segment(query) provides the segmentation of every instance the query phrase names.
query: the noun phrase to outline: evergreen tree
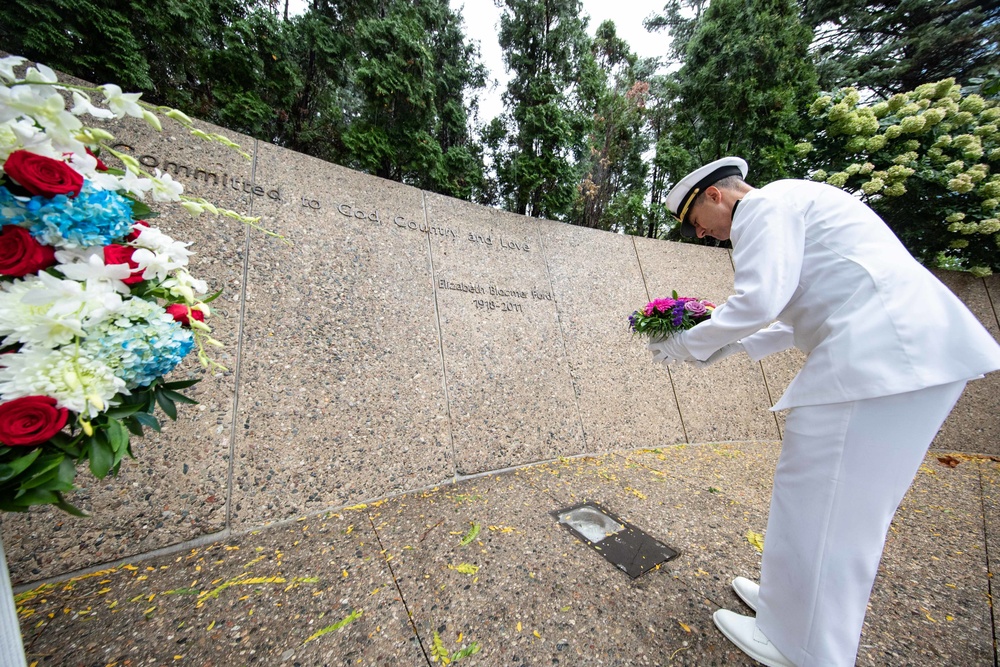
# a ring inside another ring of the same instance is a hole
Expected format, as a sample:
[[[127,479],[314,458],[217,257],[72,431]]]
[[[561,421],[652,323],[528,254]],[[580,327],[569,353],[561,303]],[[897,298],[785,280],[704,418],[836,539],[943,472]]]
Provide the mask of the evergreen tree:
[[[661,86],[659,104],[669,108],[666,135],[659,136],[656,160],[674,181],[692,168],[728,155],[741,155],[751,166],[750,181],[765,183],[788,175],[792,163],[794,139],[802,134],[802,113],[816,92],[816,74],[808,55],[811,31],[799,20],[797,7],[792,0],[713,0],[696,24],[685,47],[684,65],[673,77],[673,84]]]
[[[56,69],[98,84],[114,82],[126,89],[143,91],[145,100],[176,107],[205,120],[262,137],[273,131],[274,99],[295,75],[284,56],[286,44],[272,3],[266,0],[164,0],[151,12],[148,4],[132,0],[108,0],[99,4],[90,0],[13,0],[14,7],[0,14],[0,31],[6,50],[44,63]]]
[[[597,85],[588,87],[596,96],[590,101],[594,126],[588,137],[589,153],[581,163],[584,173],[579,189],[580,195],[573,221],[584,226],[608,230],[636,232],[645,217],[646,174],[647,168],[642,156],[650,144],[644,129],[644,114],[649,85],[646,80],[655,67],[655,63],[639,61],[625,41],[618,37],[614,22],[606,21],[597,28],[591,51],[597,68]]]
[[[475,49],[466,43],[460,28],[461,17],[452,12],[444,0],[386,0],[377,6],[375,12],[357,22],[354,38],[358,54],[351,81],[361,104],[343,138],[351,164],[378,175],[454,196],[470,196],[482,187],[482,157],[468,130],[468,111],[464,97],[467,91],[483,86],[485,77]]]
[[[502,9],[499,39],[507,69],[513,74],[503,98],[508,111],[484,130],[484,140],[491,150],[493,163],[497,175],[492,198],[506,209],[531,216],[561,219],[569,214],[577,195],[578,171],[577,165],[585,150],[585,138],[591,119],[580,109],[579,88],[593,81],[593,59],[579,0],[496,0]]]
[[[915,89],[918,85],[951,77],[963,82],[1000,65],[1000,3],[977,0],[908,0],[904,2],[864,2],[860,0],[816,0],[802,3],[804,20],[815,29],[814,52],[822,88],[830,91],[847,85],[872,90],[883,96]]]

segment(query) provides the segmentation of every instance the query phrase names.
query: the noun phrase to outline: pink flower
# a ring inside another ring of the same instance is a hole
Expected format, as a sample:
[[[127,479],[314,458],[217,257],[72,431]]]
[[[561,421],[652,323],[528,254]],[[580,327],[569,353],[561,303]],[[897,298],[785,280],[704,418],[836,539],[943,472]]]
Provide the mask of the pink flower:
[[[663,314],[668,313],[677,301],[670,298],[660,298],[662,299],[657,299],[647,304],[644,310],[644,314],[647,316],[651,316],[656,312]]]

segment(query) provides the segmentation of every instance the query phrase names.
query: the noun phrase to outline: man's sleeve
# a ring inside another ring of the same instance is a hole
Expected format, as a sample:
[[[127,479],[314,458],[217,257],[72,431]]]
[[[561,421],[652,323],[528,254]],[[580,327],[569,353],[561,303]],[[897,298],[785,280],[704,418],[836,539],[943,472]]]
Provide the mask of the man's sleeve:
[[[683,343],[695,358],[703,360],[725,345],[749,336],[774,321],[790,300],[798,286],[804,251],[804,219],[800,213],[777,197],[751,196],[740,203],[738,229],[734,229],[735,294],[713,312],[711,318],[682,334]]]
[[[744,338],[740,341],[749,357],[756,362],[772,354],[794,347],[794,332],[792,326],[779,321],[774,323],[769,327]]]

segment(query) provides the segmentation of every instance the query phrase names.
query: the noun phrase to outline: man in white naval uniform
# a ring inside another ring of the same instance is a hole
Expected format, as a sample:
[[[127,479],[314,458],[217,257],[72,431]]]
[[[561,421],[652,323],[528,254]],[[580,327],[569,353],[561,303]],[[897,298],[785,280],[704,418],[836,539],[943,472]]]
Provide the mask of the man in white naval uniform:
[[[702,366],[744,349],[754,361],[793,346],[808,354],[805,365],[772,410],[789,409],[781,453],[775,474],[759,586],[741,576],[734,581],[734,589],[756,612],[756,618],[721,609],[713,617],[720,630],[746,653],[768,666],[854,665],[864,618],[889,525],[933,438],[969,380],[1000,368],[1000,347],[960,300],[910,255],[883,221],[867,206],[839,188],[809,181],[781,180],[755,190],[744,182],[748,165],[741,158],[723,158],[684,177],[667,196],[668,207],[682,222],[682,233],[732,240],[736,293],[716,309],[710,319],[685,332],[650,344],[656,362],[688,361]]]

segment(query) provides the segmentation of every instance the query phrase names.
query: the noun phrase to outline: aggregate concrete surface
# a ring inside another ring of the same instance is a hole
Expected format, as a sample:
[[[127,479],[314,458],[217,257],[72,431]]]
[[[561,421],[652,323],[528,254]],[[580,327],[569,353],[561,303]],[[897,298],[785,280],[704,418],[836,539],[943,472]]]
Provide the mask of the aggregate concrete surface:
[[[144,665],[515,665],[752,665],[713,626],[710,615],[720,606],[749,614],[728,586],[733,576],[759,576],[760,553],[752,542],[764,536],[772,475],[781,446],[775,442],[733,442],[640,449],[593,457],[568,458],[280,522],[216,542],[110,567],[19,591],[17,604],[29,665],[125,667]],[[991,577],[1000,553],[1000,463],[993,457],[935,450],[929,453],[892,524],[861,639],[858,666],[997,665],[995,615],[991,608]],[[588,500],[594,500],[681,553],[634,581],[557,523],[552,512]]]

